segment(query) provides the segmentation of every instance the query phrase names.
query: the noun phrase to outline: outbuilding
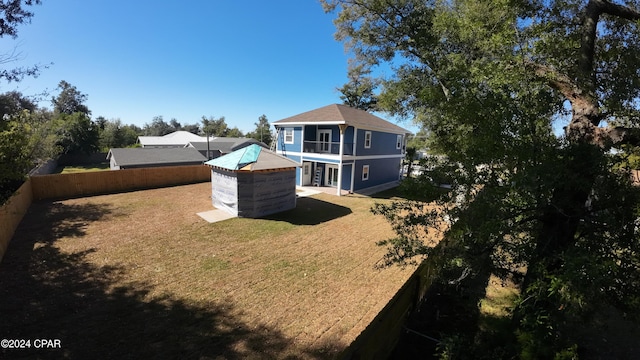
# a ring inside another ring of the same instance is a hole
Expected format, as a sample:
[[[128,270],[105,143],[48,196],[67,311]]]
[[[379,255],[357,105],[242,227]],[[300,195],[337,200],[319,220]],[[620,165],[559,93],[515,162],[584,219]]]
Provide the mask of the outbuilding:
[[[296,171],[300,164],[292,160],[270,151],[256,144],[251,145],[204,163],[211,167],[212,193],[212,203],[216,208],[225,210],[236,216],[251,218],[261,217],[295,208],[296,204]]]

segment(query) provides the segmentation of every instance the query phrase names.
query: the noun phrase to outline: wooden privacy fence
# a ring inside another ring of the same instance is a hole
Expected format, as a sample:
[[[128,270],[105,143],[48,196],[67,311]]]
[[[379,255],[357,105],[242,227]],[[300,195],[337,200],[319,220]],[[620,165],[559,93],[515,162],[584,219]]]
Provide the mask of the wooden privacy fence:
[[[390,356],[398,341],[408,318],[412,311],[417,308],[433,282],[435,275],[433,262],[426,258],[402,287],[358,337],[350,345],[341,355],[339,359],[386,359]]]
[[[16,229],[32,202],[31,182],[29,178],[4,205],[0,206],[0,261],[1,261],[7,249],[9,243],[14,234]]]
[[[116,193],[134,190],[155,188],[209,181],[211,176],[210,167],[203,165],[191,165],[186,166],[160,167],[91,172],[35,176],[31,178],[33,196],[33,200],[54,199],[63,199],[101,194]]]
[[[0,262],[4,255],[11,239],[17,227],[33,201],[48,199],[64,199],[101,194],[116,193],[142,189],[156,188],[209,181],[210,177],[210,167],[203,165],[146,168],[112,171],[103,171],[79,173],[46,175],[30,177],[20,188],[0,209]]]

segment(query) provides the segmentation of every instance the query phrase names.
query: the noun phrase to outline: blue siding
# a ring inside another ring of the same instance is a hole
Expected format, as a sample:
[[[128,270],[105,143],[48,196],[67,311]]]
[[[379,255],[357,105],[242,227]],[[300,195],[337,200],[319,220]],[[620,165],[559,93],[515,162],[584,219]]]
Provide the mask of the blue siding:
[[[277,150],[282,150],[283,143],[286,151],[300,152],[302,148],[302,127],[298,126],[296,127],[281,127],[280,134],[280,138],[277,139]],[[285,130],[290,130],[288,129],[293,129],[294,140],[294,144],[284,144]]]
[[[383,132],[371,131],[371,147],[367,149],[364,147],[365,139],[365,133],[367,130],[358,129],[357,138],[357,156],[378,155],[402,154],[402,145],[400,149],[396,149],[397,139],[397,134],[385,133]]]
[[[296,171],[296,185],[301,184],[301,180],[302,172],[301,168],[297,168]],[[287,154],[287,156],[286,157],[297,162],[301,164],[301,156],[291,155]]]
[[[356,160],[355,171],[354,191],[387,183],[399,180],[399,174],[401,162],[401,158],[392,158],[390,159],[382,159]],[[362,178],[362,173],[363,165],[369,165],[369,180],[363,181]]]
[[[342,173],[342,190],[350,190],[351,188],[351,178],[352,168],[353,164],[343,164]]]

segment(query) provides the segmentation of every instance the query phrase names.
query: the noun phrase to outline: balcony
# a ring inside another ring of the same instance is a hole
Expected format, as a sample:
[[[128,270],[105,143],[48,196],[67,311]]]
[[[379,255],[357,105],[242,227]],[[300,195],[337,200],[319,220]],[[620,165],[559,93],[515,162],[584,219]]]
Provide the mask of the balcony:
[[[310,153],[314,153],[331,154],[340,155],[340,143],[338,142],[307,141],[304,142],[303,152]],[[353,155],[354,149],[353,143],[344,143],[343,152],[344,155]]]

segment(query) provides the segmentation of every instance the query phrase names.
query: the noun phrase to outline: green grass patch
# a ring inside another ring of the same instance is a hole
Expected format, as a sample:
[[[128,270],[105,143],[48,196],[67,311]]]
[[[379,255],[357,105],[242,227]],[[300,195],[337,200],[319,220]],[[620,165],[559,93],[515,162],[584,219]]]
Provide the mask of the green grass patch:
[[[100,163],[98,164],[94,164],[74,166],[67,166],[58,169],[58,173],[64,174],[73,173],[90,172],[110,170],[110,163]]]
[[[204,270],[211,271],[220,271],[228,269],[230,265],[228,261],[221,259],[217,257],[211,257],[202,261],[202,267]]]

